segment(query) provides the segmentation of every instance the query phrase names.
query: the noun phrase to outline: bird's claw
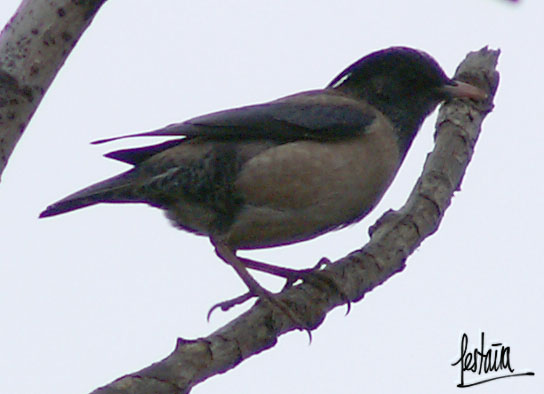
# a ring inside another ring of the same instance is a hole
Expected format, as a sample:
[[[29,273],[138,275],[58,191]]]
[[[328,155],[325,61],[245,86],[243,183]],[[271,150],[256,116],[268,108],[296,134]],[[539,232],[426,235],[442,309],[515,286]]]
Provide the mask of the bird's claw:
[[[216,304],[212,306],[208,312],[207,317],[208,323],[212,314],[215,310],[220,309],[223,311],[227,311],[235,306],[240,305],[252,298],[256,296],[249,292],[242,295]]]
[[[323,289],[323,283],[330,288],[339,294],[342,300],[347,305],[346,315],[348,315],[351,310],[351,302],[348,296],[331,276],[321,272],[323,266],[332,264],[328,258],[324,257],[323,256],[313,268],[300,270],[293,270],[291,275],[285,278],[287,283],[284,286],[283,290],[290,288],[293,284],[299,280],[306,282],[320,289]]]
[[[265,302],[270,306],[272,310],[275,310],[282,314],[286,315],[300,330],[305,330],[309,337],[309,342],[312,343],[312,335],[310,330],[305,323],[300,320],[287,305],[282,302],[271,297],[271,295],[267,293],[263,296],[258,296],[249,292],[242,295],[216,304],[211,307],[207,315],[207,321],[209,322],[211,315],[215,310],[220,309],[223,311],[227,311],[233,307],[242,304],[253,297],[257,297]]]
[[[314,267],[307,269],[296,270],[292,270],[290,275],[286,276],[285,275],[286,283],[282,289],[287,289],[291,287],[295,283],[299,280],[305,281],[309,278],[311,274],[318,274],[321,269],[325,265],[331,264],[331,261],[327,257],[322,257]]]

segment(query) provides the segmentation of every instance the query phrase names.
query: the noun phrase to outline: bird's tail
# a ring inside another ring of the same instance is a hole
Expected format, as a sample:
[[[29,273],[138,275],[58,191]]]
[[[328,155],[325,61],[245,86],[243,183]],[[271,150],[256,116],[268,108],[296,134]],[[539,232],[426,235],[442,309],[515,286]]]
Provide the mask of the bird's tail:
[[[134,176],[132,171],[128,171],[90,186],[70,195],[59,201],[47,207],[38,217],[43,218],[53,216],[71,211],[99,203],[107,202],[111,203],[120,202],[135,202],[142,201],[135,195],[132,181]]]

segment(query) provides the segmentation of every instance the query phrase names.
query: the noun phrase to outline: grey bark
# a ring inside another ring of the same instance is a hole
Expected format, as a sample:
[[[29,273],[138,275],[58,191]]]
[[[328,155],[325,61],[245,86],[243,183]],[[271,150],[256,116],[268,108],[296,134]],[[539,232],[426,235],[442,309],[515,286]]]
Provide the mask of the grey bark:
[[[19,7],[0,35],[0,179],[11,154],[50,85],[78,40],[90,23],[98,10],[106,0],[59,0],[55,1],[37,0],[24,0]]]

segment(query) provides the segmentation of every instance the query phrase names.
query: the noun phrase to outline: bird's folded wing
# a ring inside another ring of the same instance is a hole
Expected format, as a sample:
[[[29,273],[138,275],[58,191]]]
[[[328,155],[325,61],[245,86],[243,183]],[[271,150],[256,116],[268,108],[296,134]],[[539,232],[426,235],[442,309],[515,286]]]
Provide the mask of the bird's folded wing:
[[[214,113],[194,118],[181,123],[172,124],[161,129],[130,135],[95,141],[95,144],[108,142],[124,138],[151,136],[176,136],[195,137],[200,136],[219,140],[264,139],[282,142],[302,139],[325,140],[346,138],[361,133],[375,118],[374,113],[346,99],[331,94],[307,92],[268,103],[243,107]]]

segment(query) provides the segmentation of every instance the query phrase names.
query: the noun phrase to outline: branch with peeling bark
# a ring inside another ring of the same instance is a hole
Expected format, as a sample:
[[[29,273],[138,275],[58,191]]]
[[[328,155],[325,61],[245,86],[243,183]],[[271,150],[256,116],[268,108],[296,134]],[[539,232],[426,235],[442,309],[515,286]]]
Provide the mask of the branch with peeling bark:
[[[493,107],[492,102],[499,80],[496,68],[499,52],[484,48],[477,52],[470,53],[457,69],[455,78],[479,86],[489,94],[488,101],[481,103],[456,100],[442,106],[438,116],[434,150],[427,158],[423,172],[406,203],[399,211],[387,211],[370,230],[371,238],[367,245],[336,262],[327,265],[319,274],[326,275],[339,286],[340,293],[330,286],[317,287],[308,283],[303,283],[285,290],[274,296],[296,311],[296,315],[303,317],[308,327],[315,329],[322,323],[327,313],[336,307],[346,303],[346,297],[352,302],[359,301],[370,291],[404,268],[406,259],[426,238],[437,230],[455,191],[459,189],[466,169],[471,159],[483,120]],[[251,356],[274,346],[279,336],[296,328],[291,320],[284,314],[277,314],[266,305],[257,302],[251,309],[209,336],[195,340],[178,339],[175,350],[166,358],[144,369],[120,378],[108,385],[95,390],[93,394],[148,393],[187,393],[197,384],[212,376],[229,370]]]
[[[63,0],[55,1],[33,0],[24,0],[0,35],[0,178],[11,154],[50,85],[78,40],[91,22],[97,11],[106,0]]]

